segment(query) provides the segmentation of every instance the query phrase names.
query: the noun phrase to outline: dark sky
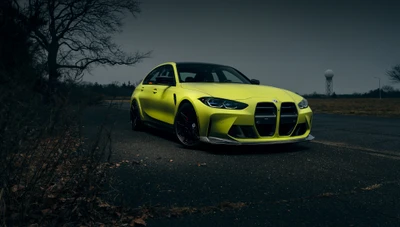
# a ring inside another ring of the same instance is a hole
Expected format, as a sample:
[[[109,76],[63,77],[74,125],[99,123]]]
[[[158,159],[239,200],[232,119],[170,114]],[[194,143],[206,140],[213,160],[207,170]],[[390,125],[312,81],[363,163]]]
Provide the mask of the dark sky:
[[[328,69],[334,70],[333,86],[335,93],[365,92],[378,87],[378,81],[375,77],[381,77],[381,85],[390,84],[384,72],[392,66],[400,62],[400,1],[377,0],[373,1],[340,0],[334,1],[267,0],[263,1],[247,0],[203,0],[199,1],[189,0],[143,0],[141,14],[135,19],[129,17],[125,22],[124,30],[115,40],[128,51],[144,51],[153,50],[153,57],[133,67],[98,68],[84,78],[88,81],[97,81],[101,83],[137,81],[143,78],[154,66],[167,61],[196,61],[228,64],[238,69],[251,78],[261,79],[261,83],[289,89],[302,94],[315,92],[322,93],[326,90],[324,72]]]

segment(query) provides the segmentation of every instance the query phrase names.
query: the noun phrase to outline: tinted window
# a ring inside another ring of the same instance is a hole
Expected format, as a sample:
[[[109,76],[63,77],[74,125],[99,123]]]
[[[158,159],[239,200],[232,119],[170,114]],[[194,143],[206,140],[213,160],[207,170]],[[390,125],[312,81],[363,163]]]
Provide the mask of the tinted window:
[[[174,71],[172,65],[164,65],[166,66],[162,66],[162,69],[160,74],[159,77],[168,77],[175,78],[174,73]]]
[[[175,84],[175,76],[174,69],[172,65],[164,65],[155,69],[149,73],[147,77],[143,80],[143,84],[153,84],[151,85],[157,84],[162,85],[166,85],[170,86]]]
[[[232,71],[226,70],[225,69],[221,70],[222,74],[223,72],[224,78],[226,81],[227,82],[240,83],[242,82],[239,77],[237,77],[235,73]]]
[[[183,82],[181,81],[185,82],[189,82],[193,81],[194,77],[195,77],[196,73],[192,72],[180,72],[180,81]]]
[[[156,82],[156,77],[158,77],[159,76],[162,69],[162,67],[159,67],[155,69],[150,72],[143,81],[143,84],[155,84]]]
[[[203,82],[226,83],[235,83],[250,84],[250,80],[244,75],[237,70],[231,67],[227,66],[218,65],[201,63],[178,63],[177,68],[180,82]]]

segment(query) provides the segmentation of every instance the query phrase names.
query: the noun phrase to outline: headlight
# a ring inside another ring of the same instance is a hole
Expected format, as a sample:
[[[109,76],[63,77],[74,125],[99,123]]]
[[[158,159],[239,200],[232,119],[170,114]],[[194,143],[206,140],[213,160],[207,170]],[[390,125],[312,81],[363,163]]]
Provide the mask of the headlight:
[[[240,110],[246,108],[248,105],[244,103],[239,102],[225,99],[208,97],[204,97],[199,99],[202,102],[206,105],[210,107],[226,109],[236,109]]]
[[[298,103],[298,107],[301,109],[307,108],[308,106],[308,101],[305,99],[304,99]]]

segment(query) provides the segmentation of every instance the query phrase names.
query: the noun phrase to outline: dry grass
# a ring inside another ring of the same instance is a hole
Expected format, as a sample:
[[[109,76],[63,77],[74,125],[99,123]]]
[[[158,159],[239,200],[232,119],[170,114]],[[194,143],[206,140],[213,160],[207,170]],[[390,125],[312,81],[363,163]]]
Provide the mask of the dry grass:
[[[314,113],[331,113],[335,114],[356,115],[372,116],[387,117],[400,117],[400,98],[389,98],[385,99],[369,98],[346,98],[328,99],[308,98],[309,104],[312,109]]]
[[[86,101],[79,104],[74,104],[68,99],[60,100],[56,99],[50,104],[44,104],[41,96],[37,93],[30,91],[28,86],[17,84],[13,86],[0,86],[0,126],[0,226],[97,226],[96,222],[108,223],[121,221],[119,217],[111,215],[109,211],[101,206],[99,201],[104,199],[109,200],[112,195],[117,193],[110,186],[113,176],[112,163],[108,162],[112,154],[111,137],[112,125],[108,124],[108,118],[101,122],[96,133],[90,140],[83,137],[82,116]]]

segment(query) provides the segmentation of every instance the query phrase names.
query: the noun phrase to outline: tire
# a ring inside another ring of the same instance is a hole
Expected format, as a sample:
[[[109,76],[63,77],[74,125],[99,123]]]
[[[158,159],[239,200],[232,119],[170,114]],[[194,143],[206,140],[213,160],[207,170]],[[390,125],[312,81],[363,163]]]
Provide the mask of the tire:
[[[143,121],[141,120],[139,107],[138,106],[136,102],[137,101],[133,101],[131,105],[130,112],[131,129],[135,131],[139,131],[143,129]]]
[[[190,103],[184,103],[179,108],[175,117],[174,126],[176,136],[180,143],[187,147],[193,148],[198,147],[201,143],[199,135],[199,130],[196,112],[193,107]]]

